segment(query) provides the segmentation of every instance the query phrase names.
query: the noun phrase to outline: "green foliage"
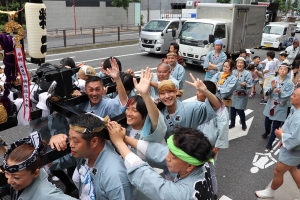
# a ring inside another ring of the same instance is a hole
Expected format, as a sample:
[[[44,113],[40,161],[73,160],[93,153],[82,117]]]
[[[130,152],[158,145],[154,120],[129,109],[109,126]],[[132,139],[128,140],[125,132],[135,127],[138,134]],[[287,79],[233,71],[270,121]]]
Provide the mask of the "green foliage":
[[[281,14],[285,13],[287,9],[286,10],[285,0],[276,0],[273,2],[279,3],[279,8],[278,9],[280,14]]]
[[[299,1],[297,0],[295,0],[292,5],[292,6],[294,10],[298,10]]]
[[[217,3],[230,3],[232,1],[230,0],[217,0]]]
[[[119,7],[121,7],[125,10],[127,10],[129,6],[129,3],[133,2],[133,0],[113,0],[112,3],[113,6],[121,8]]]
[[[144,19],[144,15],[141,14],[140,19],[141,26],[145,25],[144,24],[143,19]]]
[[[286,9],[286,11],[288,11],[292,9],[292,5],[291,0],[287,0]]]
[[[13,11],[17,11],[20,5],[20,3],[16,0],[10,0],[12,1],[8,1],[8,4],[9,10]],[[6,22],[8,22],[8,15],[6,14],[0,13],[0,27],[2,31],[3,29],[3,27]],[[23,25],[24,23],[25,25],[25,12],[24,10],[20,12],[22,12]],[[0,6],[0,10],[5,11],[7,11],[7,7],[2,5]],[[18,17],[14,19],[14,20],[18,22]],[[24,1],[22,8],[23,6],[24,8],[25,3]]]

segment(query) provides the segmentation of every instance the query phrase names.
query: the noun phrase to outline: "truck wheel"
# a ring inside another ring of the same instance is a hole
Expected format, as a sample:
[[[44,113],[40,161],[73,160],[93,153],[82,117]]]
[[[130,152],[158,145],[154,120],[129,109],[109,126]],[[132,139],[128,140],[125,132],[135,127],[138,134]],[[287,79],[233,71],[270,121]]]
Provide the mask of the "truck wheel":
[[[279,51],[282,50],[282,44],[279,44],[278,49]]]

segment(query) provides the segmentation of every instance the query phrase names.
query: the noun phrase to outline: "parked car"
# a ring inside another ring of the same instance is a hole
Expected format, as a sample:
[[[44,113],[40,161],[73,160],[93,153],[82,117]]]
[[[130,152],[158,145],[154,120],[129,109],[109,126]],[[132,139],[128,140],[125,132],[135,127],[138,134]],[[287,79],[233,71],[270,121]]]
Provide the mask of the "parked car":
[[[297,23],[296,32],[296,33],[300,32],[300,23]]]

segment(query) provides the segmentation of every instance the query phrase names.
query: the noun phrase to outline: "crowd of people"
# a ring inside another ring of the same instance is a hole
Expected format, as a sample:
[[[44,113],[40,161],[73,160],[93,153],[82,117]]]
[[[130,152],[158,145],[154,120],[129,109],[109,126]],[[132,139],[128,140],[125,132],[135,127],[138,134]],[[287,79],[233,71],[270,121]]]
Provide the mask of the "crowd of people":
[[[254,193],[260,198],[274,198],[274,191],[279,188],[283,181],[283,173],[290,171],[299,189],[300,200],[300,171],[296,168],[300,163],[300,124],[298,110],[300,106],[299,71],[300,60],[294,55],[290,56],[290,51],[299,51],[299,43],[296,39],[291,47],[280,53],[280,60],[276,59],[274,51],[268,51],[265,60],[261,61],[259,56],[251,57],[251,50],[241,50],[239,57],[234,60],[228,58],[222,50],[223,42],[217,39],[214,43],[214,50],[208,53],[203,64],[205,71],[204,82],[190,73],[190,80],[184,80],[185,74],[184,62],[180,54],[178,43],[171,43],[168,55],[157,66],[156,73],[152,73],[148,67],[138,75],[131,69],[122,70],[122,65],[119,59],[112,57],[102,60],[99,73],[91,66],[81,63],[76,66],[71,58],[62,59],[59,67],[74,69],[79,68],[79,72],[72,76],[73,88],[72,97],[87,96],[89,100],[76,106],[86,113],[68,118],[50,108],[47,99],[52,98],[48,91],[50,85],[43,87],[41,82],[31,84],[32,105],[42,110],[42,117],[31,121],[18,120],[19,124],[30,125],[31,135],[10,145],[5,152],[3,170],[8,181],[6,185],[0,187],[0,198],[8,194],[14,199],[99,199],[179,199],[218,199],[218,184],[216,176],[216,161],[219,150],[229,147],[228,137],[229,129],[235,129],[236,117],[238,113],[243,132],[247,130],[245,112],[248,102],[256,93],[259,83],[263,97],[260,103],[265,105],[263,113],[265,117],[265,132],[261,137],[265,139],[270,135],[265,151],[271,151],[275,137],[281,138],[279,161],[275,168],[274,177],[271,187]],[[41,167],[41,156],[47,144],[53,149],[64,151],[69,144],[71,153],[51,162],[45,167]],[[197,100],[193,101],[181,101],[184,83],[194,88]],[[66,186],[65,193],[47,182],[47,172],[55,175]],[[108,92],[102,81],[104,77],[110,77],[116,86],[115,92]],[[16,118],[22,117],[22,98],[12,98],[16,106]],[[127,125],[126,129],[111,119],[125,113]],[[2,80],[6,81],[0,68],[0,93]],[[159,174],[153,168],[163,169],[163,174]],[[49,66],[46,62],[41,68]]]

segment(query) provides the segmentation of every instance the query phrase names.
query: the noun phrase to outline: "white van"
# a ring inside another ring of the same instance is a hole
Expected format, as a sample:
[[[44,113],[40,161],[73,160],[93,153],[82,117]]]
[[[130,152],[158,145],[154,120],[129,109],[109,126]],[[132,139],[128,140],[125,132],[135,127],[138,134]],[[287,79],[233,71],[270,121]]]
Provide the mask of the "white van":
[[[141,31],[139,41],[139,49],[142,51],[150,53],[159,54],[164,54],[168,53],[169,47],[171,43],[175,43],[178,36],[181,30],[182,26],[182,24],[187,20],[183,19],[177,19],[179,18],[175,19],[156,19],[152,20],[146,24],[144,28]]]
[[[296,27],[297,25],[296,23],[280,22],[270,22],[269,24],[264,27],[262,35],[261,47],[265,47],[270,48],[270,47],[274,48],[278,48],[278,50],[282,50],[280,49],[284,48],[282,45],[285,40],[290,36],[291,36],[291,33],[296,31]]]

